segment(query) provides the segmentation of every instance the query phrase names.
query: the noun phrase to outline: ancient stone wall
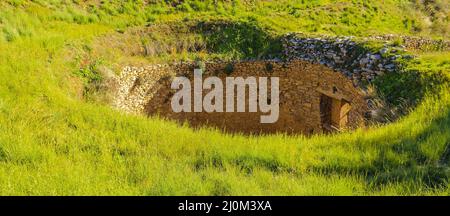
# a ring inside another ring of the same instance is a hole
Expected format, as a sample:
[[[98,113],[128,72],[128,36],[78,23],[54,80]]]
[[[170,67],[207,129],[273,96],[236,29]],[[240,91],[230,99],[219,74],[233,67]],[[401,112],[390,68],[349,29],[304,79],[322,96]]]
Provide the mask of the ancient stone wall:
[[[387,46],[377,52],[365,50],[360,44],[354,41],[352,37],[328,38],[306,38],[300,37],[294,34],[290,34],[283,39],[284,55],[287,60],[299,59],[316,63],[321,64],[339,71],[343,74],[357,83],[371,82],[376,76],[381,75],[387,72],[392,72],[398,69],[395,59],[396,60],[404,56],[394,54],[400,52],[397,48]],[[395,55],[386,55],[389,53]]]
[[[278,132],[310,134],[315,133],[320,133],[324,131],[323,119],[321,111],[321,97],[325,96],[347,101],[351,110],[348,113],[348,122],[343,130],[364,126],[364,115],[367,110],[367,103],[364,99],[364,94],[362,90],[355,86],[353,82],[344,75],[325,66],[298,60],[289,62],[261,61],[252,61],[231,63],[211,62],[204,65],[203,79],[212,76],[220,77],[225,85],[225,77],[279,77],[280,97],[279,118],[277,122],[272,124],[260,124],[260,116],[268,114],[259,112],[253,113],[248,112],[248,107],[245,113],[232,112],[210,113],[203,112],[179,113],[173,112],[171,108],[171,99],[176,90],[171,90],[170,85],[175,76],[185,76],[193,82],[193,71],[197,66],[193,63],[183,63],[168,65],[156,65],[140,68],[129,67],[125,68],[120,79],[121,87],[115,105],[124,110],[132,112],[143,112],[149,115],[157,115],[182,122],[186,121],[194,127],[205,125],[219,128],[229,132],[256,133],[273,133]],[[205,89],[204,95],[208,93]]]
[[[415,57],[404,52],[408,49],[417,50],[417,49],[447,51],[450,49],[450,41],[444,40],[435,40],[418,37],[386,35],[382,36],[375,36],[367,38],[363,38],[362,41],[358,41],[353,37],[320,37],[314,38],[306,37],[293,33],[285,35],[282,39],[284,57],[287,61],[296,59],[303,60],[324,65],[337,70],[349,78],[355,83],[359,83],[360,88],[365,86],[360,83],[370,83],[378,76],[388,73],[401,70],[402,66],[397,61],[401,59],[410,59]],[[378,49],[370,50],[362,45],[368,41],[380,43],[383,46]],[[399,39],[403,44],[397,44],[393,42]]]

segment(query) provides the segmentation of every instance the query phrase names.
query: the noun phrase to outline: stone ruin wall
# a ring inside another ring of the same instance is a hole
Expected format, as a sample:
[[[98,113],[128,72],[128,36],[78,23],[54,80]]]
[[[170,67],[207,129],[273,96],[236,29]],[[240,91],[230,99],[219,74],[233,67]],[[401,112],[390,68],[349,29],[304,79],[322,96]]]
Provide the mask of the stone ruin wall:
[[[245,77],[249,76],[262,77],[280,77],[280,99],[279,118],[277,122],[272,124],[260,124],[260,116],[268,114],[259,112],[253,113],[248,112],[242,113],[208,113],[204,112],[198,113],[173,113],[171,107],[171,99],[176,90],[169,89],[173,76],[185,76],[189,78],[193,88],[193,72],[196,67],[194,63],[183,63],[168,65],[153,65],[145,67],[129,67],[125,68],[120,78],[120,88],[115,105],[121,109],[130,112],[143,112],[148,115],[157,115],[182,122],[187,121],[191,126],[196,127],[205,125],[219,128],[229,132],[241,132],[246,134],[261,133],[274,133],[278,132],[310,134],[323,132],[320,113],[320,99],[323,92],[333,92],[333,87],[337,94],[346,98],[351,103],[351,109],[348,115],[348,129],[356,128],[364,125],[364,115],[368,110],[363,91],[344,75],[323,65],[315,64],[299,60],[294,60],[290,62],[260,61],[250,61],[233,63],[233,70],[230,75],[228,69],[231,63],[219,62],[206,63],[203,79],[209,76],[216,76],[221,78],[225,87],[225,77]],[[248,92],[246,96],[247,112],[248,110]],[[224,106],[227,104],[224,95]],[[204,96],[208,93],[205,89]]]

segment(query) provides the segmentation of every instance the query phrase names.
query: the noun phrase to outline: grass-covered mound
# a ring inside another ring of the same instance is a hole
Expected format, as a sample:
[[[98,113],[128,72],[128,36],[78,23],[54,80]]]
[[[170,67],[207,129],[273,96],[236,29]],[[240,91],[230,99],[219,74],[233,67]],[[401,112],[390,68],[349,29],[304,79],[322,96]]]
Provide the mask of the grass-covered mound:
[[[251,39],[263,42],[273,39],[283,32],[301,31],[307,34],[353,35],[361,36],[391,33],[409,35],[419,35],[448,39],[448,19],[442,3],[437,2],[431,14],[429,5],[406,1],[377,1],[369,4],[365,1],[298,1],[294,4],[290,1],[166,1],[154,4],[141,1],[128,1],[124,3],[95,2],[89,4],[82,1],[43,1],[9,0],[0,2],[0,195],[69,195],[126,194],[141,195],[314,195],[364,195],[449,194],[450,130],[450,88],[448,82],[438,82],[423,89],[421,84],[432,75],[449,76],[449,52],[415,52],[419,59],[405,64],[405,73],[416,73],[414,80],[409,75],[385,78],[383,92],[399,92],[403,95],[420,90],[424,92],[415,109],[406,116],[393,123],[330,136],[317,135],[309,138],[279,135],[252,137],[224,134],[213,129],[195,130],[159,119],[127,115],[112,109],[107,105],[86,99],[86,86],[103,79],[100,67],[119,68],[123,62],[149,62],[173,59],[218,58],[250,58],[272,53],[276,46],[255,46],[256,50],[235,31],[224,31],[226,35],[234,36],[222,46],[214,46],[214,34],[205,36],[187,29],[185,33],[206,46],[204,52],[195,49],[178,52],[164,52],[159,55],[141,55],[129,56],[112,48],[102,53],[96,47],[103,38],[112,44],[115,34],[124,35],[133,28],[176,22],[208,23],[219,20],[239,23],[235,29],[255,33]],[[169,31],[152,34],[156,39]],[[140,43],[155,43],[151,40]]]

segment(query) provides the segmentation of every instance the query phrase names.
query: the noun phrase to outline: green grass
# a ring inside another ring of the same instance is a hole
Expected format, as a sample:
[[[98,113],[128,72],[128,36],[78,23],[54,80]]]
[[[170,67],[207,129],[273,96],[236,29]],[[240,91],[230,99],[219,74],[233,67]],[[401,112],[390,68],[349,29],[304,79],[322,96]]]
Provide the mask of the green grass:
[[[123,114],[106,105],[86,101],[83,97],[84,85],[90,80],[98,78],[94,67],[97,61],[114,68],[118,66],[112,60],[150,62],[147,58],[132,59],[113,49],[110,53],[97,53],[96,45],[98,39],[121,33],[135,26],[184,20],[194,22],[222,20],[249,23],[267,32],[267,39],[288,31],[301,31],[309,34],[358,35],[393,33],[448,37],[441,32],[432,32],[433,28],[415,28],[424,14],[407,1],[392,1],[376,2],[369,5],[366,1],[305,1],[276,3],[276,1],[221,3],[216,7],[195,0],[173,7],[161,4],[150,7],[141,7],[139,1],[91,6],[81,3],[61,3],[64,1],[38,1],[11,0],[0,3],[0,195],[449,195],[450,131],[450,87],[448,82],[426,87],[411,84],[408,79],[400,85],[390,85],[386,91],[421,89],[417,107],[411,113],[394,123],[330,136],[318,135],[311,137],[276,135],[253,137],[224,134],[216,130],[207,128],[196,130],[164,120]],[[425,78],[413,78],[422,81],[429,79],[429,74],[449,75],[448,53],[417,53],[420,59],[407,65],[409,71],[415,71]],[[254,52],[239,41],[228,47],[220,47],[205,55],[224,57],[250,57],[266,52],[269,48]],[[388,85],[396,82],[394,78],[383,82]],[[165,60],[179,57],[170,55],[160,59]],[[365,9],[355,12],[360,5]],[[204,37],[211,40],[215,37]]]

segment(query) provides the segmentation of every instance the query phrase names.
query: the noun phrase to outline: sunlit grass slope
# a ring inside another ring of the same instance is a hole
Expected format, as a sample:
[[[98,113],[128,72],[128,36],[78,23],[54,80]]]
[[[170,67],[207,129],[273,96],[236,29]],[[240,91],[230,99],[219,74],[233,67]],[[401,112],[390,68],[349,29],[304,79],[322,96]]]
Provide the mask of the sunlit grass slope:
[[[318,135],[311,137],[275,135],[256,137],[223,134],[213,129],[194,130],[168,121],[124,114],[105,105],[89,102],[82,98],[84,82],[78,75],[79,67],[78,56],[73,50],[79,47],[89,47],[96,38],[122,31],[129,27],[185,19],[209,19],[245,20],[272,31],[301,31],[309,33],[357,35],[393,33],[400,34],[422,34],[434,37],[446,37],[445,32],[433,30],[433,25],[446,25],[439,22],[418,29],[416,25],[427,15],[408,1],[382,1],[369,4],[365,1],[294,1],[244,1],[215,4],[192,1],[182,4],[175,3],[144,6],[144,2],[110,3],[89,5],[85,3],[62,3],[65,1],[32,1],[9,0],[0,3],[0,195],[433,195],[449,195],[450,131],[450,90],[448,82],[434,87],[433,94],[429,93],[409,115],[392,124],[330,136]],[[425,75],[439,71],[448,76],[449,53],[420,53],[418,62],[409,66]]]

